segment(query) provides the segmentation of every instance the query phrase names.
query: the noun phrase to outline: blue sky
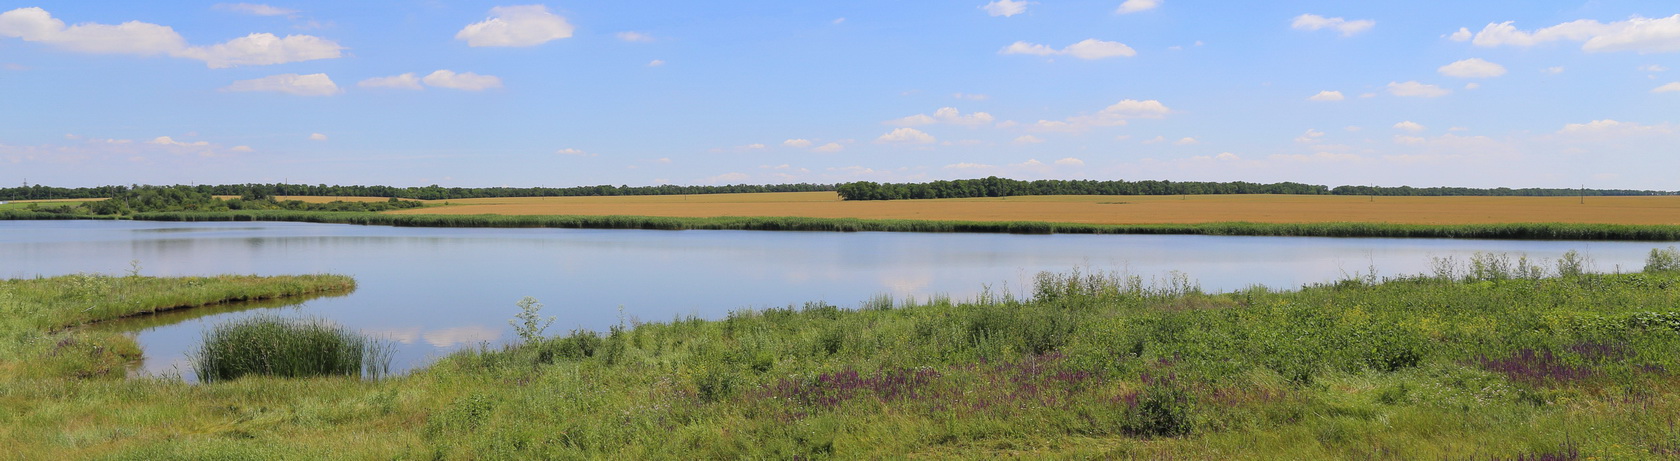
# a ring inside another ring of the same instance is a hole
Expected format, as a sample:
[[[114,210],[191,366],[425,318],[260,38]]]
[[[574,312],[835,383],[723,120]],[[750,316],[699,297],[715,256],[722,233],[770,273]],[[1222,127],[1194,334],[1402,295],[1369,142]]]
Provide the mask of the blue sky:
[[[535,186],[907,181],[980,177],[1279,181],[1342,184],[1680,189],[1680,6],[1671,1],[1343,2],[1309,1],[1242,2],[1181,0],[1030,1],[624,2],[161,2],[58,2],[0,7],[0,184],[89,185],[268,182],[468,186]]]

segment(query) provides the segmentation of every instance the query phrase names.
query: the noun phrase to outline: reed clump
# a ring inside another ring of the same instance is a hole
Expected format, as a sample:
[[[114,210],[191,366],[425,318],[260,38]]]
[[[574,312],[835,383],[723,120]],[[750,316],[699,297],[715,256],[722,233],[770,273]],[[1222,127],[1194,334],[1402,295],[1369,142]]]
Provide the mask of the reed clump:
[[[377,377],[388,373],[393,349],[383,342],[319,319],[292,319],[267,316],[259,316],[221,324],[206,332],[202,346],[191,355],[193,370],[201,381],[210,382],[231,380],[247,375],[261,375],[283,377],[304,377],[336,375]]]

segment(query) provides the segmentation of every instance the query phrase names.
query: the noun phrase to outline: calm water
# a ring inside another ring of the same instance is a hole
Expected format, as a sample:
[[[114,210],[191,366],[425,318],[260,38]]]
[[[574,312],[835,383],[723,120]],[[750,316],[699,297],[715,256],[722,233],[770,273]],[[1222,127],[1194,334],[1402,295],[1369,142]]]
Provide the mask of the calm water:
[[[560,317],[548,332],[554,334],[577,328],[602,330],[623,320],[661,321],[689,314],[719,319],[733,309],[783,306],[817,300],[849,308],[878,293],[919,299],[942,294],[965,300],[985,288],[1023,293],[1036,272],[1081,269],[1124,272],[1150,278],[1181,270],[1209,291],[1227,291],[1256,284],[1288,289],[1377,269],[1380,275],[1427,273],[1432,256],[1466,258],[1478,251],[1505,252],[1550,262],[1572,248],[1589,255],[1597,271],[1638,271],[1648,250],[1671,243],[1176,236],[1131,236],[612,230],[403,228],[301,223],[185,223],[65,221],[0,221],[0,277],[27,277],[85,272],[124,274],[136,260],[144,276],[335,273],[355,276],[360,288],[348,295],[260,305],[191,310],[101,326],[135,332],[146,353],[144,372],[191,374],[183,359],[210,324],[261,313],[322,317],[399,343],[394,369],[407,370],[461,347],[504,343],[514,335],[508,323],[521,296],[534,296],[546,305],[543,313]]]

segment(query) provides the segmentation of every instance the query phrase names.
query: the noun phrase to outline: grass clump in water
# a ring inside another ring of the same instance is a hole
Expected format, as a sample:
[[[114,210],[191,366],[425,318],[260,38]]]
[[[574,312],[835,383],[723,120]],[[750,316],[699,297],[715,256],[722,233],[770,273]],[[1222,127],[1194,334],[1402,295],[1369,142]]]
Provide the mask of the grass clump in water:
[[[305,377],[335,375],[376,377],[388,373],[393,349],[383,342],[319,319],[290,319],[267,316],[261,316],[221,324],[206,333],[202,347],[193,353],[191,359],[195,374],[204,382],[231,380],[250,374],[286,377]]]

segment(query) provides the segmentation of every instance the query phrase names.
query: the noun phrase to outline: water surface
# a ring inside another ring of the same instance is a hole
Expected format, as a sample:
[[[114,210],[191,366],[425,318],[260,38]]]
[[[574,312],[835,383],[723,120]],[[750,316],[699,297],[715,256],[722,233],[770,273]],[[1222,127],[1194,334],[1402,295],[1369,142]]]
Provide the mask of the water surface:
[[[0,221],[0,277],[33,277],[85,272],[124,274],[137,262],[141,274],[152,276],[333,273],[355,276],[359,288],[351,294],[261,305],[189,310],[177,314],[110,323],[101,327],[135,332],[147,356],[144,372],[191,374],[183,359],[208,325],[250,315],[317,316],[398,342],[394,368],[405,371],[461,347],[502,344],[514,336],[508,323],[521,296],[534,296],[546,305],[543,314],[559,316],[549,334],[579,328],[602,330],[621,321],[660,321],[688,315],[719,319],[733,309],[784,306],[818,300],[848,308],[882,292],[900,299],[947,295],[963,300],[985,289],[1025,293],[1036,272],[1074,269],[1127,272],[1149,279],[1180,270],[1209,291],[1228,291],[1256,284],[1288,289],[1365,273],[1374,266],[1380,275],[1425,273],[1434,257],[1468,258],[1476,252],[1504,252],[1549,261],[1572,249],[1588,254],[1598,271],[1638,271],[1648,250],[1670,243],[1153,235],[1051,235],[709,231],[412,228],[301,223],[179,223],[116,221]]]

